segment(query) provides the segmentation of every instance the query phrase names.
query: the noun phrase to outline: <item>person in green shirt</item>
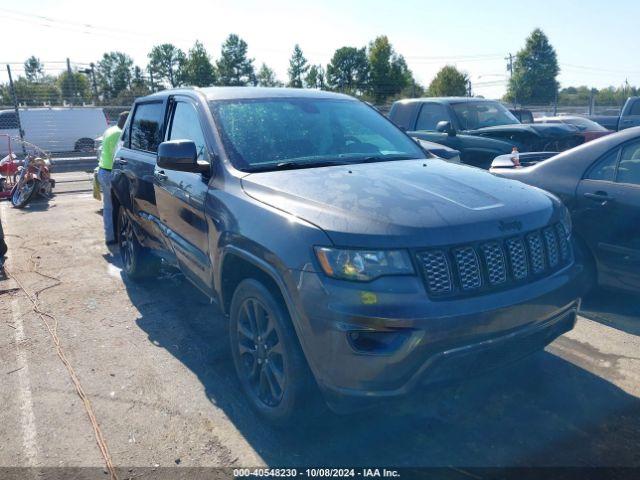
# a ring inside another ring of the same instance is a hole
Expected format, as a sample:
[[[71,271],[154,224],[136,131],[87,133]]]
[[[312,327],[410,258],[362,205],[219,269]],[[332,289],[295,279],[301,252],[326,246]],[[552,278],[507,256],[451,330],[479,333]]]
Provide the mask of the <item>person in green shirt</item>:
[[[113,223],[113,212],[112,201],[110,192],[111,188],[111,173],[115,151],[118,145],[122,131],[125,125],[129,111],[121,113],[118,120],[117,125],[108,128],[103,135],[102,146],[102,150],[99,161],[98,180],[102,189],[103,207],[103,220],[105,236],[105,243],[108,245],[114,244],[116,240]]]

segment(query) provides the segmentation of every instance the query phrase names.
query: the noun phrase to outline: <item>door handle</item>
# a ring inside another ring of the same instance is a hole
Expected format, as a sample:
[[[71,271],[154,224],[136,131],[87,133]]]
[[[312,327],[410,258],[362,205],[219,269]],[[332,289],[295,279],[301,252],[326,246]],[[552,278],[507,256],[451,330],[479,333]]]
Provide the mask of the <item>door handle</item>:
[[[129,162],[125,159],[121,157],[117,157],[114,162],[120,165],[127,165],[128,163]]]
[[[155,174],[156,177],[161,180],[165,180],[169,177],[163,172],[165,171],[156,171]]]
[[[613,201],[613,197],[610,197],[606,192],[602,191],[598,191],[596,192],[585,192],[584,195],[585,198],[599,202],[601,206],[608,206],[609,202]]]

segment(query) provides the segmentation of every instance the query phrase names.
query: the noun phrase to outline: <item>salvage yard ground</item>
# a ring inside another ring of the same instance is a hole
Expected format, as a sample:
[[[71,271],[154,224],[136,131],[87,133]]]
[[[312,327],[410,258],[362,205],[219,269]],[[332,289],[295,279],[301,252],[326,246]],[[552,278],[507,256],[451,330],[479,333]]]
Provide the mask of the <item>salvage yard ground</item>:
[[[325,412],[308,424],[281,432],[263,425],[250,410],[237,384],[230,357],[224,316],[179,275],[167,270],[159,279],[136,285],[122,277],[117,250],[104,246],[99,205],[91,196],[87,173],[59,174],[56,196],[50,202],[36,202],[20,212],[3,201],[0,208],[10,250],[8,269],[30,294],[38,293],[41,309],[57,317],[61,346],[91,401],[116,467],[191,466],[381,465],[390,466],[640,466],[640,305],[632,296],[600,292],[585,299],[584,310],[575,330],[558,339],[546,350],[508,368],[462,383],[415,393],[410,399],[395,402],[365,413],[342,417]],[[14,279],[0,282],[0,466],[104,466],[88,417],[46,328]]]

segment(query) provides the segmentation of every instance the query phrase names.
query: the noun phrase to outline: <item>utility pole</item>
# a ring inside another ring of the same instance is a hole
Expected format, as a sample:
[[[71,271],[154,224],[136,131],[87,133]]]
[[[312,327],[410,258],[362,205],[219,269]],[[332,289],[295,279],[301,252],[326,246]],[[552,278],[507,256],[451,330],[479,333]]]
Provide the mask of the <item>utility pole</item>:
[[[507,69],[509,70],[510,74],[510,80],[512,80],[513,76],[513,56],[510,52],[506,58],[505,56],[505,60],[508,60],[508,65]],[[516,98],[517,92],[515,88],[514,89],[513,108],[515,109],[517,106],[517,96]]]
[[[149,69],[150,83],[150,87],[151,93],[155,93],[154,83],[153,74],[153,69],[149,66],[148,71]]]
[[[94,104],[98,104],[99,99],[98,98],[98,92],[96,79],[95,74],[95,65],[94,63],[90,63],[90,68],[79,70],[80,73],[83,73],[90,76],[91,78],[92,84],[92,88],[94,100]]]
[[[9,81],[9,85],[14,105],[14,109],[21,142],[22,154],[26,156],[26,148],[24,142],[24,132],[22,128],[20,119],[18,102],[16,93],[13,82],[11,69],[9,64],[7,64],[7,69]]]
[[[468,97],[472,97],[472,83],[470,79],[468,79],[467,82],[467,95]]]
[[[71,97],[70,98],[72,106],[74,103],[75,98],[77,94],[75,83],[75,79],[74,79],[70,64],[70,60],[68,57],[66,60],[68,77],[69,81],[69,85]]]

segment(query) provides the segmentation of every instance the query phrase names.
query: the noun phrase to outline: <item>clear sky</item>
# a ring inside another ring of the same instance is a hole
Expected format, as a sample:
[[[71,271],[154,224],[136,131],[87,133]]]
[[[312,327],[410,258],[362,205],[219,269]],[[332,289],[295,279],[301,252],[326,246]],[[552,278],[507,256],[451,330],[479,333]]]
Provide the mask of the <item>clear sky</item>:
[[[500,97],[504,92],[507,75],[504,57],[521,49],[526,37],[536,26],[543,29],[556,49],[561,68],[561,85],[618,86],[628,80],[631,85],[640,85],[640,0],[519,0],[450,1],[434,0],[314,0],[211,0],[198,2],[194,0],[158,1],[114,0],[99,2],[76,0],[0,0],[0,22],[2,29],[0,63],[22,62],[30,55],[38,56],[52,74],[58,72],[67,56],[75,63],[97,61],[104,51],[117,50],[127,52],[141,67],[147,64],[146,54],[154,44],[170,42],[186,50],[199,38],[215,59],[219,53],[220,46],[229,33],[237,33],[248,42],[250,56],[255,58],[257,68],[263,61],[273,68],[280,79],[285,80],[290,55],[295,43],[299,43],[309,62],[326,65],[336,49],[342,46],[364,46],[377,35],[386,34],[398,52],[404,55],[417,80],[427,86],[440,67],[451,63],[470,75],[475,93],[490,97]],[[0,81],[6,81],[6,69],[0,69]],[[15,65],[15,73],[20,74],[21,65]]]

